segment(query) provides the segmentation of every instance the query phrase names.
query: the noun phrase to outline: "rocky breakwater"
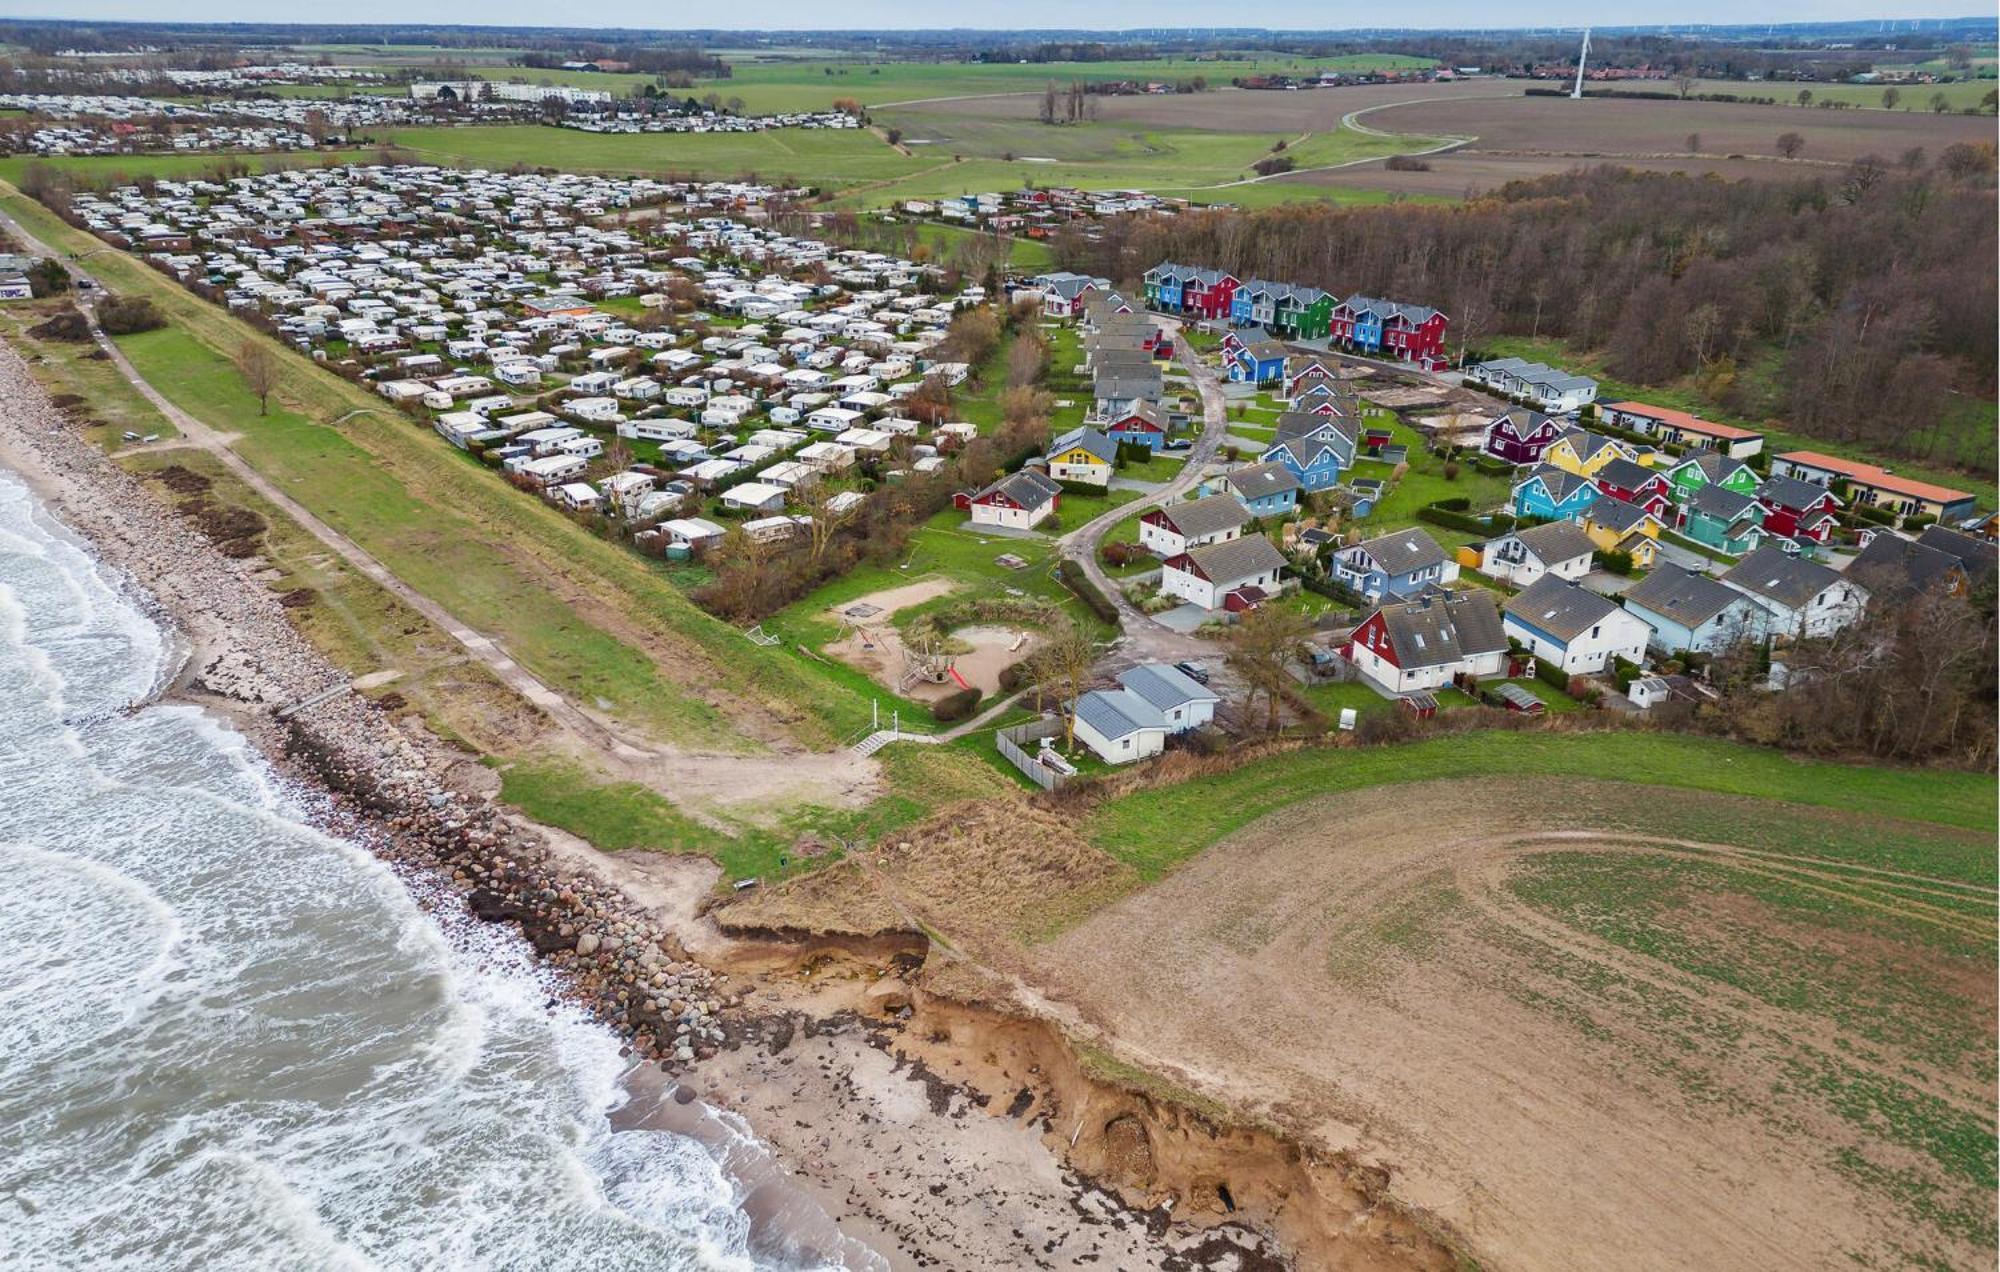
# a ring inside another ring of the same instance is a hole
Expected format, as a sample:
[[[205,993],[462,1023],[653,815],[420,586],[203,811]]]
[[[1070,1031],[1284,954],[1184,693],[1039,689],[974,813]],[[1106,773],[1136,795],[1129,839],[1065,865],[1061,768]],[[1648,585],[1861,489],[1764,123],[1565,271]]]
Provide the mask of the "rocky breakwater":
[[[13,349],[0,344],[0,463],[20,474],[100,555],[138,585],[134,600],[187,638],[188,662],[167,693],[228,715],[296,786],[294,794],[320,828],[364,846],[392,864],[427,904],[460,899],[479,920],[513,923],[557,973],[558,992],[586,1007],[627,1040],[632,1053],[675,1068],[711,1055],[726,1039],[724,1015],[740,1004],[708,970],[688,959],[672,934],[655,931],[623,893],[556,862],[533,825],[510,816],[481,793],[446,777],[469,758],[439,741],[412,718],[397,718],[361,694],[342,691],[349,677],[320,654],[288,619],[285,601],[262,582],[255,544],[224,553],[196,516],[168,504],[166,487],[126,473],[83,437],[77,421],[55,406]]]

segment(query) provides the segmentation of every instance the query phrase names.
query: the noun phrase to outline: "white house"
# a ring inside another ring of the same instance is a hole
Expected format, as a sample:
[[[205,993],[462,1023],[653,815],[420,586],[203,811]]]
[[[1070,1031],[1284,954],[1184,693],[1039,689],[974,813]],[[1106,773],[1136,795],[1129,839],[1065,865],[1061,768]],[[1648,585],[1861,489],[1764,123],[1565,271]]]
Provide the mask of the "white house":
[[[1158,754],[1163,750],[1169,729],[1164,714],[1130,689],[1121,687],[1113,690],[1094,690],[1081,695],[1071,706],[1076,737],[1108,763],[1117,764],[1132,762]]]
[[[1247,609],[1276,591],[1285,559],[1275,546],[1263,536],[1249,536],[1195,547],[1169,558],[1163,563],[1159,592],[1179,598],[1207,611],[1220,608]]]
[[[1545,575],[1504,605],[1503,627],[1507,635],[1520,642],[1530,655],[1545,660],[1572,675],[1603,671],[1615,656],[1636,663],[1642,661],[1651,632],[1646,623],[1608,598],[1555,575]]]
[[[1765,628],[1769,633],[1799,638],[1827,637],[1858,620],[1869,598],[1866,589],[1826,565],[1792,556],[1776,547],[1766,546],[1747,555],[1719,578],[1721,583],[1749,597],[1771,615]]]
[[[722,493],[722,501],[725,507],[736,510],[775,513],[782,510],[789,492],[785,486],[755,481],[746,481]]]
[[[1024,530],[1030,529],[1057,511],[1061,488],[1046,475],[1033,469],[1024,469],[1003,477],[967,499],[967,509],[972,525]]]
[[[1124,688],[1136,694],[1163,714],[1170,734],[1185,732],[1202,727],[1212,721],[1220,696],[1176,668],[1163,663],[1142,663],[1119,673],[1117,679]]]
[[[1448,684],[1460,673],[1482,678],[1500,674],[1506,667],[1508,644],[1493,593],[1480,587],[1449,593],[1429,593],[1378,608],[1357,629],[1344,651],[1359,673],[1393,694],[1432,690]]]
[[[1174,557],[1193,548],[1237,539],[1252,519],[1251,513],[1232,494],[1214,494],[1150,510],[1142,516],[1139,526],[1139,542],[1160,558]]]
[[[1492,578],[1523,588],[1548,575],[1567,580],[1581,579],[1591,569],[1594,543],[1578,526],[1568,521],[1555,521],[1502,535],[1483,544],[1480,571]]]

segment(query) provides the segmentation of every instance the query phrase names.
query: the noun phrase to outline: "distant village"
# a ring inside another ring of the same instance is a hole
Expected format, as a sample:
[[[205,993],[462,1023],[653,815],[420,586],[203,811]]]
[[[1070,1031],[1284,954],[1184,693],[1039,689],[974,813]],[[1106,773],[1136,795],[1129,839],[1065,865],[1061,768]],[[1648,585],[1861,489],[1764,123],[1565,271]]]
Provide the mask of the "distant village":
[[[1002,733],[1003,751],[1034,780],[1056,785],[1077,771],[1079,746],[1101,763],[1128,763],[1244,720],[1230,708],[1232,630],[1270,609],[1297,612],[1310,629],[1290,672],[1300,702],[1334,692],[1333,727],[1351,727],[1371,700],[1419,717],[1475,703],[1531,715],[1587,707],[1632,711],[1706,701],[1705,661],[1753,643],[1766,648],[1837,633],[1876,604],[1940,589],[1964,593],[1992,572],[1994,522],[1971,495],[1809,449],[1769,453],[1763,435],[1639,401],[1599,402],[1593,379],[1515,357],[1455,366],[1446,348],[1449,315],[1416,299],[1351,295],[1163,261],[1126,292],[1105,279],[1055,271],[1009,282],[1004,296],[914,261],[776,231],[768,209],[802,192],[752,185],[356,164],[75,194],[72,219],[351,378],[522,490],[667,561],[710,567],[767,547],[822,542],[905,482],[952,479],[956,458],[1000,423],[957,416],[949,404],[979,368],[951,354],[956,323],[981,311],[1023,316],[1074,349],[1050,374],[1082,388],[1081,419],[952,499],[965,532],[996,544],[1050,542],[1067,499],[1099,498],[1081,532],[1086,567],[1061,566],[1063,582],[1109,623],[1155,625],[1192,656],[1123,667],[1044,723]],[[1504,494],[1479,507],[1442,484],[1469,470]],[[1104,533],[1116,499],[1136,500],[1127,541]],[[1178,477],[1131,479],[1156,456]]]

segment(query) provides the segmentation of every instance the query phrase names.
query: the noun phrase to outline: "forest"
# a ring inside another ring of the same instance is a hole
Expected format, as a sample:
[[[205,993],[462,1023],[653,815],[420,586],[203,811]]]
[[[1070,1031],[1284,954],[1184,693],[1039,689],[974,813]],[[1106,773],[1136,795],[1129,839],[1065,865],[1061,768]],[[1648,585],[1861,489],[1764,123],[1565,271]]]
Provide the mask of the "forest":
[[[1053,244],[1061,266],[1130,282],[1154,264],[1168,260],[1441,308],[1450,316],[1454,351],[1473,350],[1499,335],[1553,337],[1600,356],[1610,375],[1646,386],[1690,380],[1711,400],[1744,417],[1780,416],[1802,432],[1914,458],[1952,458],[1987,473],[1995,466],[1990,444],[1965,457],[1946,445],[1952,392],[1992,398],[1997,357],[1993,148],[1955,145],[1932,157],[1917,149],[1890,160],[1864,159],[1824,176],[1781,182],[1740,182],[1603,167],[1514,183],[1464,204],[1343,208],[1288,205],[1255,212],[1212,211],[1116,224],[1096,238],[1066,233]]]

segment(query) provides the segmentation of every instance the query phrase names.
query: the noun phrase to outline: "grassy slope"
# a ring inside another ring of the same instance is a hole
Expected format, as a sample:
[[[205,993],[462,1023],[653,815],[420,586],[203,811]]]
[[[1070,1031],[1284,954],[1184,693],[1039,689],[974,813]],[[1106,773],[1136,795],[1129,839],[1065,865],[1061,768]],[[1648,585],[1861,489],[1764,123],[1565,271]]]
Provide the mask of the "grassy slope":
[[[1563,777],[1595,777],[1628,780],[1664,787],[1745,795],[1882,816],[1919,817],[1947,826],[1990,831],[1995,825],[1992,778],[1981,774],[1863,767],[1794,760],[1778,752],[1677,735],[1630,732],[1577,734],[1489,732],[1450,737],[1394,747],[1309,749],[1254,762],[1232,771],[1175,786],[1118,796],[1087,814],[1081,827],[1091,841],[1152,878],[1276,808],[1319,795],[1377,785],[1440,778],[1503,775],[1510,781],[1541,780],[1558,801]],[[1938,875],[1987,884],[1995,880],[1995,863],[1989,850],[1934,864]]]

